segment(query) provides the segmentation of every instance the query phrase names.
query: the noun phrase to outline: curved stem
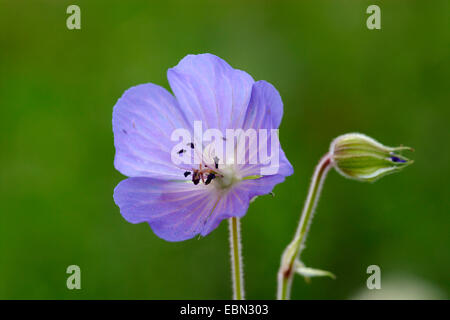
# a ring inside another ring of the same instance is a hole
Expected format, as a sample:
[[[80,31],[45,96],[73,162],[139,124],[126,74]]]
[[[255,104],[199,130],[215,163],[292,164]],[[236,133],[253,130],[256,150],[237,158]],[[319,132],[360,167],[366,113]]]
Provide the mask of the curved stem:
[[[240,221],[238,217],[233,217],[228,219],[229,223],[230,237],[230,249],[232,270],[233,288],[233,300],[244,300],[244,294],[243,271],[241,250],[240,229]]]
[[[309,189],[307,198],[302,211],[300,222],[295,235],[292,241],[287,247],[282,255],[281,264],[278,274],[278,284],[277,299],[282,300],[290,299],[290,291],[294,273],[294,263],[299,257],[305,241],[309,227],[313,217],[314,213],[320,194],[322,186],[328,171],[331,167],[332,163],[328,152],[320,161],[315,170]]]

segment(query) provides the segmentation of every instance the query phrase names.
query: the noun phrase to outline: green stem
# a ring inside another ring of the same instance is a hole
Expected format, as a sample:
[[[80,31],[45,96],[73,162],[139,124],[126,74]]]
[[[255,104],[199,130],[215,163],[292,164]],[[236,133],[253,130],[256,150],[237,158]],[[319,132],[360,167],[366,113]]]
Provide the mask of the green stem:
[[[284,252],[281,261],[281,265],[278,274],[278,284],[277,299],[282,300],[290,299],[290,291],[294,273],[294,263],[299,257],[304,244],[311,221],[320,195],[321,189],[327,173],[332,164],[330,156],[328,152],[320,161],[315,170],[310,186],[305,204],[302,213],[299,225],[293,239]]]
[[[243,275],[242,258],[241,254],[240,231],[240,220],[236,217],[229,218],[230,242],[231,263],[232,267],[233,291],[233,300],[244,300],[244,292]]]

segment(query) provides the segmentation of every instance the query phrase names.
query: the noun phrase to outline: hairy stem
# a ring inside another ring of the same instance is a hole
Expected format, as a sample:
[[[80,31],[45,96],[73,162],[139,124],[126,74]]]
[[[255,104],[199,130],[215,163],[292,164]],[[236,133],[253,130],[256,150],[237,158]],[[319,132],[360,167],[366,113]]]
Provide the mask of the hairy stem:
[[[281,264],[278,274],[278,284],[277,299],[282,300],[290,299],[290,292],[294,273],[294,266],[295,262],[299,257],[305,241],[309,227],[313,217],[314,213],[320,194],[322,186],[328,171],[331,167],[331,159],[329,154],[327,153],[320,161],[315,170],[309,189],[307,198],[304,205],[300,221],[295,236],[282,255]]]
[[[238,217],[233,217],[228,219],[229,223],[230,237],[230,249],[232,270],[233,288],[233,300],[244,300],[244,293],[243,272],[242,257],[241,252],[240,221]]]

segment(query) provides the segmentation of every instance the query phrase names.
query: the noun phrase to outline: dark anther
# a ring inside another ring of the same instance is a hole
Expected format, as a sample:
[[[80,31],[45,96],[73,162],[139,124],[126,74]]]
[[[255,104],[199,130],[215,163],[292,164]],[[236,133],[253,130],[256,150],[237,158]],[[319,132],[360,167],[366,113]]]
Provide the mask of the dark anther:
[[[190,171],[186,171],[185,173],[184,171],[184,177],[186,177],[190,175],[192,173]]]
[[[190,142],[192,143],[188,143],[188,144],[192,150],[193,148],[194,150],[194,143]]]
[[[205,182],[205,185],[207,185],[216,177],[214,173],[210,173],[210,175],[209,173]]]
[[[184,149],[182,149],[178,151],[178,154],[181,154],[187,151]]]
[[[219,159],[216,155],[214,158],[215,166],[215,168],[218,169],[219,161]]]
[[[391,156],[391,160],[394,162],[402,163],[406,163],[406,161],[395,156]]]
[[[194,171],[192,176],[192,180],[195,186],[196,185],[200,182],[200,177],[198,173],[199,172]]]

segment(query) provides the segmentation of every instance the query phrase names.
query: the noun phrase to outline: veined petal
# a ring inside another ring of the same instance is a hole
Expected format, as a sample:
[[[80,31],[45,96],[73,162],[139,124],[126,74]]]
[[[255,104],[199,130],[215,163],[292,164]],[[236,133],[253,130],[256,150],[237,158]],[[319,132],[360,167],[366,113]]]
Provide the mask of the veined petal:
[[[260,163],[256,164],[246,164],[240,167],[239,171],[241,175],[245,177],[250,176],[265,175],[270,176],[271,174],[263,174],[262,168],[266,168],[267,172],[274,172],[273,175],[291,176],[294,172],[293,168],[286,156],[280,145],[278,153],[278,163],[275,162],[276,156],[274,155],[268,159],[273,160],[273,163],[263,164]],[[270,143],[269,146],[270,149]]]
[[[190,128],[185,116],[175,99],[168,91],[161,87],[153,84],[143,84],[131,88],[124,93],[113,108],[113,122],[114,142],[116,150],[115,163],[115,168],[123,174],[131,177],[135,176],[167,178],[180,178],[183,170],[175,166],[171,160],[171,151],[176,142],[170,140],[172,132],[178,128]]]
[[[233,69],[230,65],[220,58],[211,54],[201,54],[197,55],[189,55],[182,59],[177,66],[168,70],[167,76],[171,87],[180,105],[186,113],[191,123],[194,121],[202,121],[204,129],[218,129],[225,133],[224,129],[240,128],[243,122],[250,97],[254,81],[251,76],[241,70]]]
[[[189,182],[160,180],[151,178],[139,178],[135,177],[124,180],[118,184],[114,192],[114,200],[119,207],[121,213],[126,220],[132,223],[148,222],[155,233],[159,237],[168,241],[182,241],[193,237],[202,231],[208,218],[214,210],[219,198],[216,192],[209,187],[202,185],[195,185]]]
[[[251,97],[243,126],[243,130],[254,129],[259,131],[266,130],[266,139],[262,139],[262,135],[258,135],[258,144],[257,148],[246,149],[248,162],[240,168],[240,172],[243,176],[254,175],[264,175],[261,169],[266,168],[265,172],[274,172],[268,174],[280,174],[286,176],[293,174],[293,169],[279,143],[277,133],[276,137],[272,136],[274,129],[278,129],[283,113],[283,104],[280,96],[277,90],[269,83],[265,81],[258,81],[254,83]],[[272,153],[272,142],[275,137],[274,143],[278,144],[278,150]],[[262,154],[266,155],[265,159],[259,158]],[[264,148],[266,152],[261,152]],[[267,167],[271,167],[269,171]]]
[[[280,95],[273,85],[263,80],[261,80],[254,83],[251,96],[243,125],[244,129],[252,128],[255,129],[277,129],[280,125],[283,113],[283,104]]]
[[[275,186],[275,185],[284,181],[285,177],[281,175],[273,175],[254,179],[242,180],[221,196],[220,200],[217,204],[215,209],[210,216],[201,232],[201,236],[205,236],[215,229],[219,225],[222,220],[232,217],[241,217],[245,215],[248,209],[250,201],[256,196],[267,194],[271,192]]]
[[[218,192],[214,186],[195,185],[180,181],[169,181],[150,178],[131,178],[121,181],[114,191],[114,200],[119,207],[122,215],[126,220],[132,223],[148,222],[155,234],[166,241],[183,241],[194,237],[199,234],[205,236],[215,229],[222,220],[232,217],[241,217],[246,214],[250,201],[253,197],[271,192],[275,185],[285,180],[283,175],[274,175],[251,180],[243,180],[225,192]]]

